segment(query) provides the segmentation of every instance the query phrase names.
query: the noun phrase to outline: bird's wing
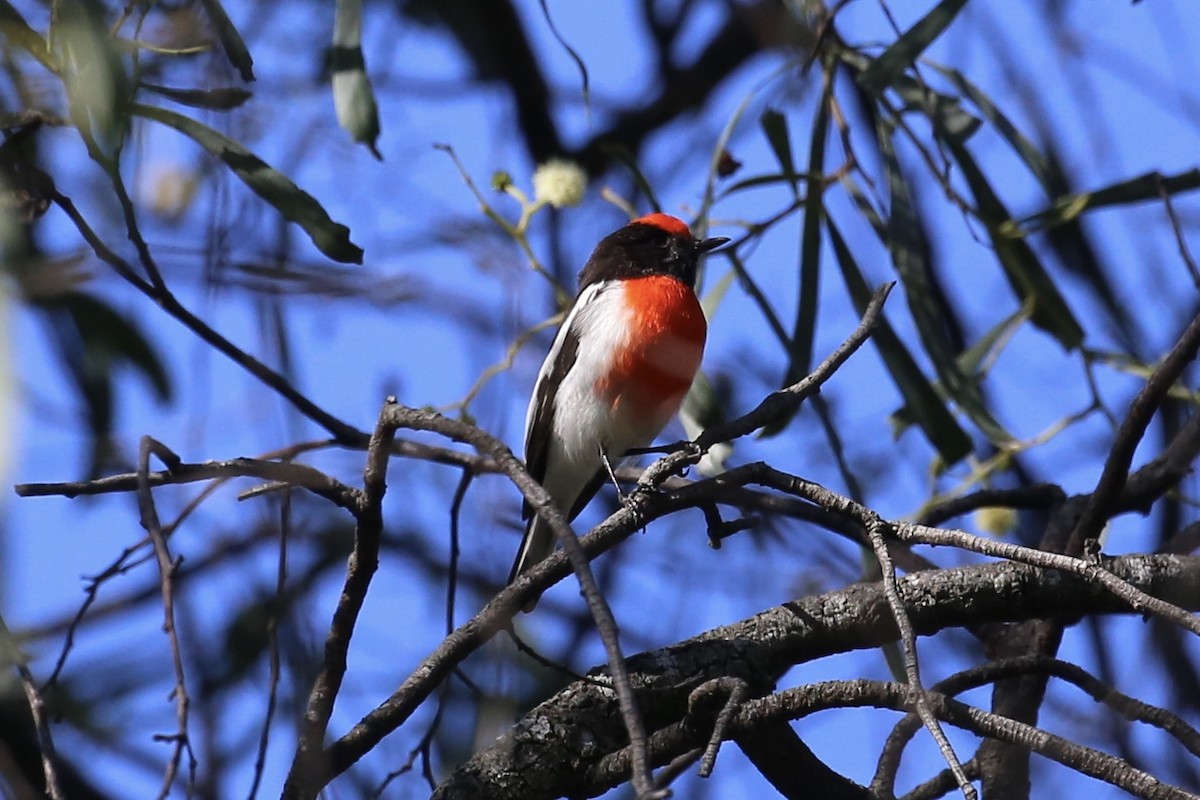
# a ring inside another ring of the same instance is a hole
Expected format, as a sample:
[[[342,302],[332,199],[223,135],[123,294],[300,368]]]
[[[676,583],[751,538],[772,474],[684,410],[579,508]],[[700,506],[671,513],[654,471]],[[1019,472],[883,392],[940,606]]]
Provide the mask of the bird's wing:
[[[605,283],[594,283],[581,291],[560,327],[538,375],[526,415],[525,457],[527,470],[540,484],[545,482],[554,424],[555,398],[565,378],[576,363],[580,340],[579,320],[580,311],[595,300],[606,287]],[[523,506],[523,519],[530,519],[532,510],[527,501]]]

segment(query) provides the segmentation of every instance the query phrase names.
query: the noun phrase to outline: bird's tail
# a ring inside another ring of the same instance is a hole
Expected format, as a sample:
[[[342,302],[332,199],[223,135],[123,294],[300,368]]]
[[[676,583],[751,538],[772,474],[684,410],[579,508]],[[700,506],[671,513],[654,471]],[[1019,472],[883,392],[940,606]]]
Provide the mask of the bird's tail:
[[[535,513],[527,524],[525,534],[510,573],[507,583],[511,584],[523,573],[548,557],[555,549],[555,538],[550,526]],[[529,613],[536,606],[538,598],[534,597],[522,609]]]

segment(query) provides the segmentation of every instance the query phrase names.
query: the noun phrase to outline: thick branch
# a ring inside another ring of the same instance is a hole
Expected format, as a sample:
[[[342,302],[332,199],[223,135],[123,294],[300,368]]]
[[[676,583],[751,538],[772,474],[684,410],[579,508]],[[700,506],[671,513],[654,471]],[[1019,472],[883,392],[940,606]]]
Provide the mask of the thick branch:
[[[647,723],[658,730],[686,719],[688,693],[706,681],[726,676],[761,682],[764,676],[778,678],[791,666],[840,652],[875,647],[898,638],[897,629],[880,585],[863,584],[774,607],[736,624],[713,630],[679,644],[628,659],[634,688],[654,700],[647,708]],[[477,754],[440,787],[435,798],[535,798],[599,793],[624,779],[617,771],[595,772],[602,758],[623,748],[623,733],[610,690],[577,682],[533,710],[492,747]],[[1128,604],[1091,580],[1017,564],[1005,563],[911,574],[898,581],[900,592],[917,634],[926,635],[948,628],[1046,617],[1070,620],[1084,614],[1129,612]],[[1173,556],[1131,556],[1113,560],[1109,566],[1114,575],[1148,593],[1192,610],[1200,609],[1200,558]],[[654,764],[663,764],[684,750],[652,753]],[[586,730],[591,746],[579,749],[575,736]]]

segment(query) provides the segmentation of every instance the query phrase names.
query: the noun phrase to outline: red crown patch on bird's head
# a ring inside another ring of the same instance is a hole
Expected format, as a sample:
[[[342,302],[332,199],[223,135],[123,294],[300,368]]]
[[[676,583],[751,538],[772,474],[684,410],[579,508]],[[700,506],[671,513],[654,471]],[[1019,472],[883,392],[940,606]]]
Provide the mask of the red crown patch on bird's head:
[[[659,228],[672,235],[692,237],[692,233],[688,225],[682,220],[674,216],[659,212],[654,212],[632,220],[631,224],[635,223],[649,225]]]

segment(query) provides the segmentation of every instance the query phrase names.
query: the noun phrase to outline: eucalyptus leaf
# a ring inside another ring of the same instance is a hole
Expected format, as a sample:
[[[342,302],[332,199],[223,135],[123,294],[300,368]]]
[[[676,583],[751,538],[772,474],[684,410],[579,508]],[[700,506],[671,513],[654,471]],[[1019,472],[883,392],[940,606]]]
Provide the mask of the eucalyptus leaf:
[[[788,364],[782,383],[783,387],[792,385],[808,373],[811,365],[819,305],[821,240],[821,222],[825,215],[823,200],[824,181],[818,180],[809,183],[805,201],[800,248],[800,277],[797,301],[797,311],[788,349]],[[823,175],[826,142],[829,130],[832,81],[827,79],[812,126],[807,172],[812,175]],[[787,415],[763,427],[760,435],[765,438],[776,434],[790,422],[792,416]]]
[[[967,0],[942,0],[910,29],[906,31],[873,62],[858,78],[860,85],[870,93],[877,94],[896,80],[952,22],[965,5]]]
[[[905,403],[913,421],[918,425],[945,465],[952,465],[968,455],[972,449],[971,439],[963,430],[885,317],[881,315],[873,332],[872,339]],[[864,312],[871,296],[871,291],[849,248],[832,219],[827,217],[826,225],[834,252],[852,301],[860,314]]]
[[[955,350],[945,334],[942,312],[935,299],[937,295],[931,279],[930,250],[906,181],[896,157],[889,126],[882,124],[878,127],[878,144],[883,158],[891,199],[891,213],[887,220],[888,245],[894,265],[901,278],[907,302],[922,344],[947,394],[992,442],[998,445],[1011,441],[1012,437],[990,413],[973,379],[962,372],[958,364]]]
[[[253,72],[253,60],[240,34],[232,22],[219,0],[201,0],[224,52],[232,65],[237,69],[243,81],[252,83],[255,79]]]
[[[783,176],[791,185],[793,196],[799,196],[797,177],[791,147],[787,119],[785,115],[773,109],[767,108],[760,117],[760,126],[783,171]]]
[[[348,228],[331,220],[324,208],[310,195],[296,186],[292,181],[234,140],[194,120],[167,109],[135,103],[133,110],[136,115],[167,125],[190,137],[206,150],[221,160],[256,193],[274,207],[287,219],[301,226],[321,252],[335,261],[358,264],[362,262],[363,250],[350,241]]]
[[[1024,218],[1018,222],[1008,219],[999,226],[1000,233],[1007,238],[1017,238],[1076,219],[1086,211],[1113,205],[1123,205],[1161,199],[1163,193],[1174,195],[1200,189],[1200,167],[1167,177],[1154,171],[1089,192],[1072,194],[1057,198],[1049,208]]]
[[[1056,338],[1065,350],[1070,350],[1079,346],[1083,340],[1084,333],[1068,305],[1032,248],[1023,239],[1007,237],[1004,232],[1011,225],[1011,215],[964,145],[952,139],[946,139],[947,145],[975,198],[980,217],[986,226],[997,257],[1014,291],[1022,302],[1030,300],[1034,302],[1032,323]]]
[[[222,87],[211,89],[182,89],[141,82],[140,87],[167,98],[177,103],[191,107],[217,111],[231,110],[240,107],[252,97],[252,93],[239,87]]]
[[[1051,170],[1046,158],[1036,144],[1023,134],[1008,117],[986,93],[957,70],[934,64],[931,67],[943,75],[966,97],[979,109],[981,115],[1005,140],[1047,192],[1051,194]]]
[[[58,0],[53,4],[48,39],[65,88],[69,115],[83,138],[91,156],[101,163],[112,163],[119,154],[129,127],[129,106],[134,92],[122,56],[108,32],[106,9],[98,0]]]
[[[381,129],[375,96],[365,69],[365,61],[361,45],[362,27],[362,0],[338,0],[336,7],[333,43],[331,56],[332,90],[339,124],[349,133],[354,141],[365,145],[377,159],[382,160],[376,144]]]

